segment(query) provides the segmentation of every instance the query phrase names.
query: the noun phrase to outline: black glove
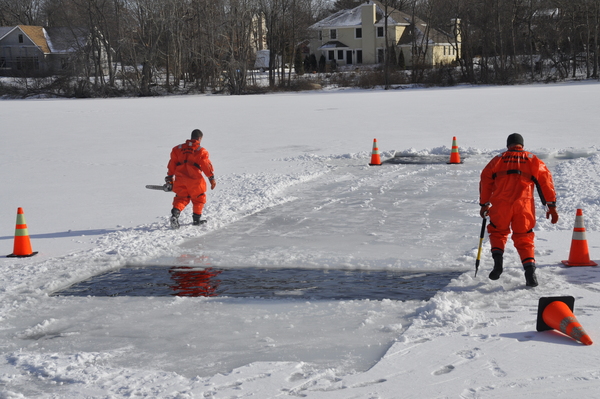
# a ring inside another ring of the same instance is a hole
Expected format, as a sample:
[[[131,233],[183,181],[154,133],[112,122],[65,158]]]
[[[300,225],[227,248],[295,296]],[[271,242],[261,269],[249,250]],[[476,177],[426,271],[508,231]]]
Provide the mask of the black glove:
[[[169,184],[172,184],[174,180],[174,176],[172,175],[170,175],[165,177],[165,182]]]

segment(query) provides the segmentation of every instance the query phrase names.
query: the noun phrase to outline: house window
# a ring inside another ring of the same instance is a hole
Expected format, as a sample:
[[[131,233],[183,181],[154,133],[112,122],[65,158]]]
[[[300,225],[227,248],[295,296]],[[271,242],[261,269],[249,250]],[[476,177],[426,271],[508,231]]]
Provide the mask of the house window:
[[[19,34],[18,37],[18,41],[19,43],[23,43],[24,41],[23,34]]]
[[[337,30],[335,29],[331,29],[330,32],[330,38],[333,39],[337,39]]]
[[[358,38],[362,38],[362,28],[356,28],[355,31],[355,38],[360,39]]]
[[[385,59],[384,56],[385,55],[384,50],[383,48],[379,48],[378,50],[377,48],[377,55],[378,63],[383,63]]]
[[[329,50],[328,53],[328,59],[329,61],[334,60],[334,52],[333,50]]]
[[[362,50],[356,50],[356,63],[358,64],[362,64],[363,60],[362,59]]]
[[[337,55],[337,59],[339,60],[343,60],[344,58],[344,50],[338,50],[337,53],[338,53]]]
[[[322,42],[323,38],[323,32],[320,30],[319,29],[318,36],[319,40],[321,40]]]
[[[384,37],[384,27],[377,27],[377,37]]]

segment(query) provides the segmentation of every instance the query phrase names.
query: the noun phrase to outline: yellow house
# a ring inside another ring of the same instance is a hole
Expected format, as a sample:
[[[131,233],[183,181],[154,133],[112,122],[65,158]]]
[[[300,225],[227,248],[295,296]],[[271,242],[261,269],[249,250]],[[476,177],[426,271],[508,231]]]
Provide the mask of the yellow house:
[[[453,63],[460,55],[459,20],[452,20],[448,27],[455,33],[451,34],[436,29],[432,29],[422,20],[390,7],[386,8],[380,1],[369,0],[353,9],[340,11],[314,24],[309,29],[315,32],[310,42],[310,50],[318,59],[323,55],[328,63],[339,65],[364,65],[379,64],[384,61],[386,49],[386,38],[385,31],[387,14],[387,36],[388,48],[392,46],[398,61],[401,51],[406,67],[416,62],[429,66]]]

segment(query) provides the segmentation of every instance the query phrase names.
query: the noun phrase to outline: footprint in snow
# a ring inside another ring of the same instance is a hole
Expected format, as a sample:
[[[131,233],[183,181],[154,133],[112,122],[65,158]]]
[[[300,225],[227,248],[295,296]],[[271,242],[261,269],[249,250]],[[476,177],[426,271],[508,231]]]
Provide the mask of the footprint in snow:
[[[497,362],[492,360],[488,363],[487,367],[491,370],[493,376],[498,377],[506,377],[507,373],[497,364]]]
[[[534,336],[532,335],[525,335],[516,339],[520,342],[525,342],[530,340],[534,338]]]
[[[463,350],[456,353],[459,356],[465,358],[463,359],[471,360],[476,358],[479,357],[480,350],[479,348],[475,348],[472,350]]]
[[[447,374],[454,370],[456,368],[452,365],[448,365],[441,368],[441,369],[434,372],[433,375],[442,375]]]

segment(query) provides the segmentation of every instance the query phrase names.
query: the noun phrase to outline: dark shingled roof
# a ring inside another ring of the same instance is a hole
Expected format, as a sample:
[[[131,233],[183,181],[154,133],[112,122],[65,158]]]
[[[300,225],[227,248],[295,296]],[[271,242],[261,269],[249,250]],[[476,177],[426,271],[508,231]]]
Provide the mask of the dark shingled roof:
[[[325,43],[318,49],[335,48],[348,48],[349,46],[339,41],[329,41]]]

